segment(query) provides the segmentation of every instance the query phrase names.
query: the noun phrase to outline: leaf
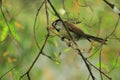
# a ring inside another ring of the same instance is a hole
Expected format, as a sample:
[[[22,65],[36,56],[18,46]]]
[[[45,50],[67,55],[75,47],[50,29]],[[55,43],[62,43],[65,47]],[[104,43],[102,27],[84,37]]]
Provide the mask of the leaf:
[[[16,21],[15,24],[16,27],[20,29],[24,29],[24,28],[22,24]]]
[[[71,48],[67,48],[63,50],[63,53],[65,53],[69,51],[70,51]]]
[[[78,0],[74,0],[73,3],[73,5],[72,10],[76,13],[78,13],[80,8],[79,4],[80,6],[80,2]]]
[[[56,40],[54,39],[56,38],[49,38],[48,42],[52,45],[56,47],[58,47],[58,44]]]
[[[1,42],[5,40],[7,37],[9,30],[7,26],[4,26],[0,36],[0,40]]]
[[[108,73],[109,72],[109,68],[103,63],[101,63],[101,68],[105,69]],[[95,64],[99,67],[99,63]]]
[[[59,64],[61,63],[57,61],[56,60],[56,64],[60,65]]]
[[[14,23],[11,22],[11,24],[9,24],[9,27],[12,35],[15,39],[16,40],[19,42],[20,40],[20,38],[16,30],[15,31],[15,27]]]

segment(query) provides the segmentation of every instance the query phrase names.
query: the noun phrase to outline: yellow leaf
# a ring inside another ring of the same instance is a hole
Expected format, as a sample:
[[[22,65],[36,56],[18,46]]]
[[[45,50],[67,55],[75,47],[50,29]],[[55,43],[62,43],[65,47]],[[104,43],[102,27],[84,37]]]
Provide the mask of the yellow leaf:
[[[102,0],[96,0],[95,3],[95,4],[99,4]]]
[[[73,8],[72,9],[75,13],[78,12],[79,12],[80,6],[79,7],[80,3],[79,4],[78,0],[74,0],[73,4]]]
[[[9,78],[12,79],[13,77],[13,75],[11,71],[8,73]]]
[[[4,52],[3,55],[3,57],[6,57],[8,54],[8,52]]]
[[[15,26],[21,29],[24,29],[23,25],[18,22],[15,22]]]
[[[8,59],[8,63],[9,61],[11,63],[16,61],[16,59],[14,58],[9,57]]]

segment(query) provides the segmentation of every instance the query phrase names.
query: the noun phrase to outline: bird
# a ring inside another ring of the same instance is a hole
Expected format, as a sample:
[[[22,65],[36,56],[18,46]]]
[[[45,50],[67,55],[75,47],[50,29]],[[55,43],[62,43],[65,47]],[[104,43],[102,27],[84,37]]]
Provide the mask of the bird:
[[[85,33],[79,28],[74,24],[72,22],[68,21],[63,21],[60,19],[58,19],[54,21],[53,21],[52,25],[54,29],[55,27],[55,29],[62,37],[66,39],[71,40],[70,34],[72,36],[73,40],[78,41],[80,39],[86,39],[91,42],[91,40],[93,40],[100,43],[105,44],[106,44],[106,42],[107,40],[102,38],[93,36]],[[68,33],[66,29],[66,27],[69,31],[70,35]]]

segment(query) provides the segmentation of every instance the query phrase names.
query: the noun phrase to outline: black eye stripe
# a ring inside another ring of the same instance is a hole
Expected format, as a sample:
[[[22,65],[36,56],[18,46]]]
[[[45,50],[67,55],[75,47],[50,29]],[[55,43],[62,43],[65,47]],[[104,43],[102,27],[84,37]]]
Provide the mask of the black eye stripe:
[[[57,23],[56,20],[54,24],[56,27]]]
[[[59,19],[57,20],[52,23],[52,25],[54,28],[60,20]]]
[[[59,21],[60,21],[62,20],[58,19],[52,23],[52,25],[59,33],[60,29],[56,27],[59,25],[57,25]]]
[[[56,24],[56,22],[53,22],[52,25],[54,28]]]

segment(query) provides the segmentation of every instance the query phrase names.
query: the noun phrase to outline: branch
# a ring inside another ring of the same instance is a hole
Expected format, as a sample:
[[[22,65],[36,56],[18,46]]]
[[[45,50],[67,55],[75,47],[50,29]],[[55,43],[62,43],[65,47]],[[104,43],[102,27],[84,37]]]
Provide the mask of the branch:
[[[86,59],[81,52],[80,49],[77,49],[78,53],[82,58],[89,72],[91,77],[92,77],[93,80],[95,80],[95,77],[94,77],[90,67],[89,64],[88,64]]]
[[[63,25],[65,28],[67,33],[70,37],[73,43],[77,46],[77,45],[73,39],[69,31],[68,27],[66,27],[66,25],[56,10],[50,1],[51,0],[48,0],[48,2],[51,7],[55,13],[58,18],[62,21]]]
[[[111,3],[106,0],[103,0],[106,4],[110,6],[116,14],[120,16],[120,11],[115,5]]]
[[[34,22],[33,32],[34,32],[34,39],[35,39],[35,41],[38,48],[39,48],[40,51],[40,47],[38,41],[37,41],[37,37],[36,37],[36,22],[37,22],[37,20],[39,13],[43,5],[44,5],[44,3],[47,1],[45,0],[42,2],[41,6],[38,9],[37,13],[36,13],[36,16]],[[43,55],[49,58],[50,60],[55,61],[57,62],[60,63],[60,61],[56,60],[51,57],[47,55],[44,52],[42,52],[42,55]],[[47,25],[47,30],[49,34],[51,34],[49,33],[49,29]],[[48,7],[47,8],[49,9]],[[47,22],[49,22],[47,21]],[[48,23],[47,23],[48,24]]]
[[[30,78],[29,73],[38,59],[40,55],[41,55],[46,43],[48,39],[49,35],[47,34],[46,38],[43,45],[42,46],[41,50],[40,51],[32,63],[32,64],[26,72],[21,76],[20,76],[19,80],[21,80],[26,74],[28,78],[28,80],[30,80]],[[34,32],[35,42],[37,40],[35,34],[35,29],[38,15],[42,7],[45,2],[45,0],[44,0],[38,10],[36,14],[36,16],[34,22]],[[37,46],[40,46],[38,44],[37,42]]]
[[[120,16],[119,16],[116,23],[115,22],[115,26],[113,30],[106,38],[108,38],[114,34],[118,26],[120,18]]]
[[[119,52],[115,61],[115,64],[114,65],[108,73],[111,73],[116,67],[118,63],[120,54]]]
[[[102,59],[101,61],[102,55],[101,57],[102,52],[102,48],[101,46],[99,57],[99,70],[101,71],[101,65]],[[102,74],[100,71],[100,76],[101,80],[103,80]]]
[[[16,68],[19,64],[20,63],[17,64],[5,73],[3,74],[2,75],[1,77],[0,75],[0,80],[2,80],[3,77],[11,71]]]
[[[113,79],[100,70],[95,66],[88,60],[87,61],[88,63],[97,70],[105,76],[110,80],[111,80]]]
[[[50,37],[49,24],[49,18],[48,11],[47,7],[48,9],[47,4],[47,0],[44,0],[38,10],[36,15],[34,23],[34,28],[33,26],[34,30],[33,28],[34,32],[34,37],[37,45],[40,50],[37,56],[36,57],[32,63],[32,64],[29,68],[19,79],[20,80],[26,75],[27,75],[28,80],[32,80],[31,79],[29,74],[31,70],[35,64],[41,54],[49,58],[50,60],[60,62],[56,60],[55,60],[51,57],[45,54],[44,54],[43,50],[47,42],[49,37]],[[37,40],[35,33],[36,31],[35,27],[36,29],[36,23],[38,15],[44,3],[45,3],[46,19],[47,21],[47,29],[46,27],[47,31],[47,34],[43,44],[41,48],[41,50],[40,47],[38,43]]]
[[[76,48],[75,51],[76,49],[78,53],[82,58],[85,63],[86,66],[93,80],[95,80],[95,77],[94,77],[89,65],[86,60],[86,59],[82,54],[80,49],[76,47],[78,46],[77,45],[75,41],[73,41],[73,39],[69,31],[61,17],[60,17],[58,13],[50,1],[51,0],[48,0],[49,3],[51,7],[55,13],[57,17],[61,20],[67,32],[71,39],[74,44],[75,44]]]

